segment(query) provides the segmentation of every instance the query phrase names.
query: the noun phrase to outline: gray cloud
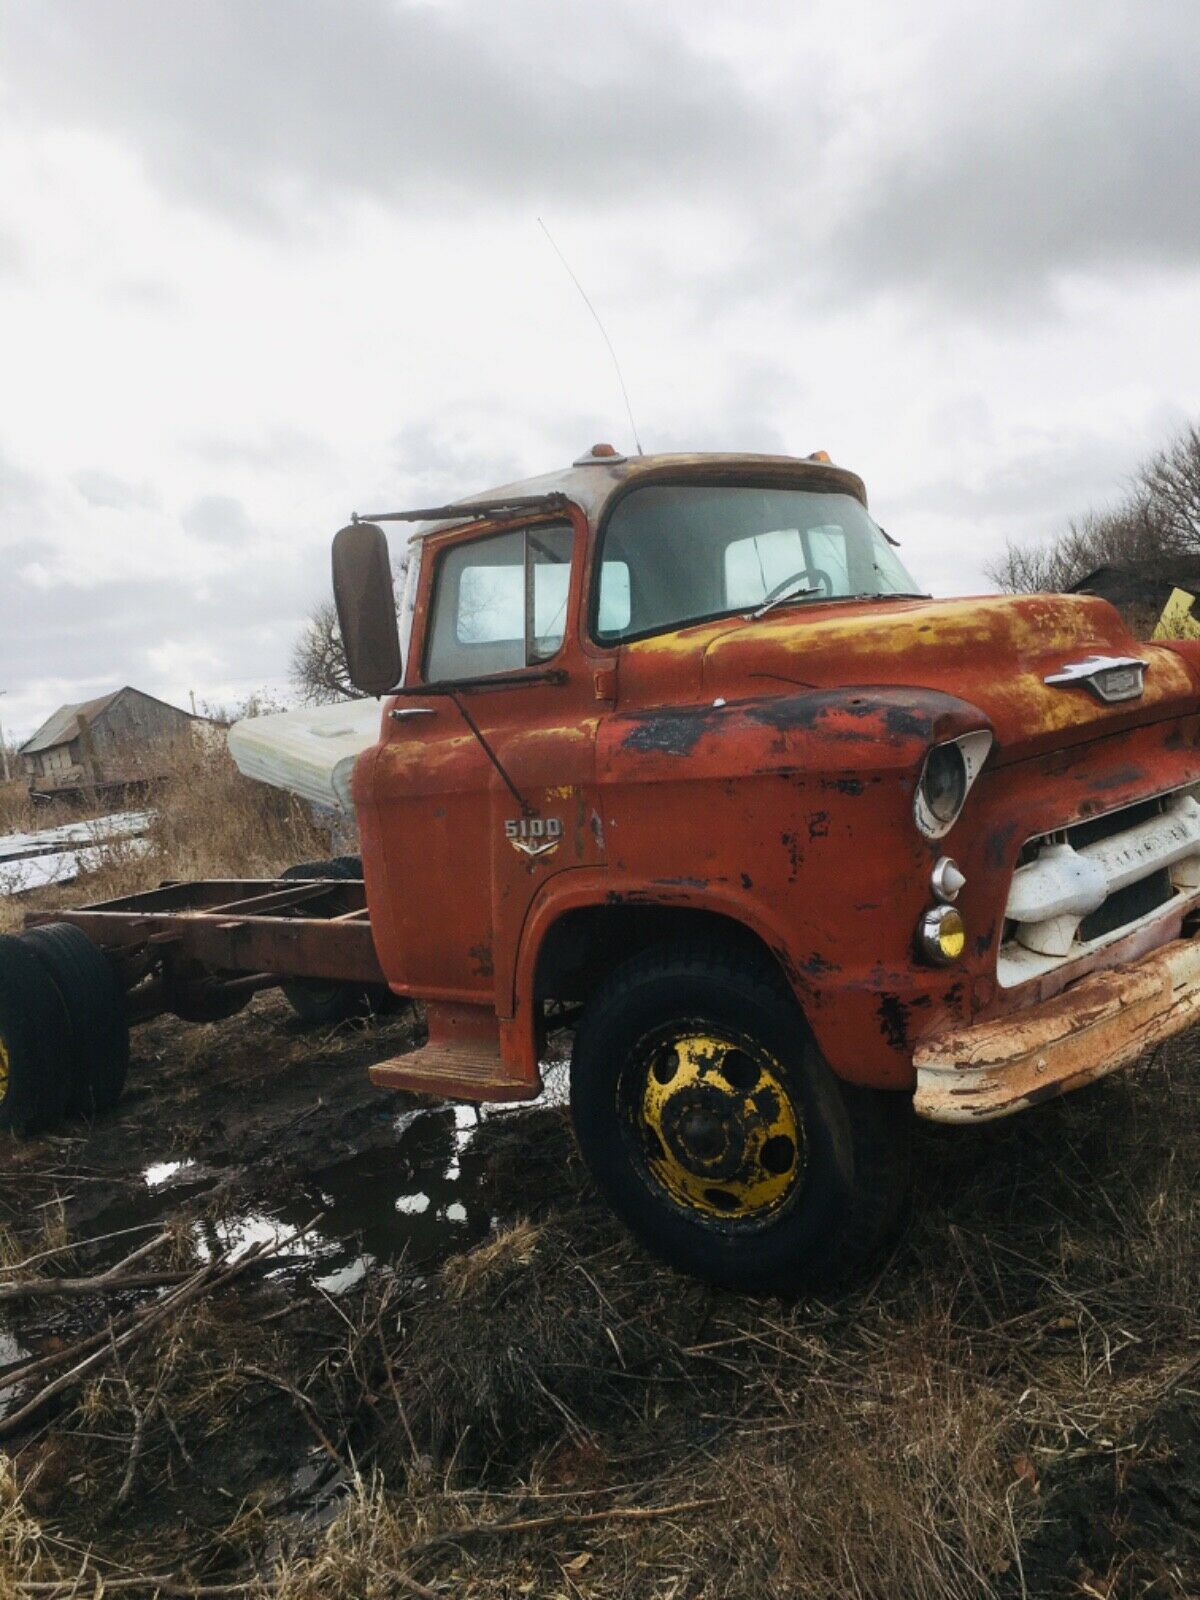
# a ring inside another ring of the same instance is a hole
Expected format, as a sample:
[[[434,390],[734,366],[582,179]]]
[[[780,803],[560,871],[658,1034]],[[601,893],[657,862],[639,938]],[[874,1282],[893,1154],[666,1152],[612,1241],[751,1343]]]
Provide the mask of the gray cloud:
[[[509,457],[480,443],[480,438],[486,436],[480,428],[472,429],[467,422],[459,427],[421,421],[407,424],[394,436],[391,445],[396,476],[408,497],[440,504],[478,490],[498,485],[524,475],[522,468]]]
[[[152,0],[97,0],[76,8],[20,7],[5,20],[8,102],[21,115],[95,127],[133,146],[161,186],[223,209],[274,219],[295,214],[297,198],[322,201],[356,195],[453,207],[464,195],[498,205],[551,197],[592,207],[601,195],[672,191],[689,178],[735,185],[751,164],[771,155],[777,136],[756,100],[723,63],[690,48],[684,31],[657,26],[633,5],[617,6],[585,29],[554,0],[510,0],[501,20],[488,0],[473,0],[453,9],[367,0],[214,0],[183,10]]]
[[[177,288],[163,281],[140,277],[129,276],[115,279],[107,288],[107,296],[115,305],[132,308],[140,312],[165,312],[177,308],[180,299]]]
[[[1041,292],[1053,275],[1072,270],[1194,266],[1200,263],[1200,190],[1189,170],[1200,144],[1200,14],[1192,0],[1145,0],[1136,7],[1099,0],[1086,17],[1065,19],[1066,36],[1058,37],[1043,10],[1011,15],[982,50],[978,15],[969,41],[948,30],[946,54],[932,63],[920,113],[880,143],[886,152],[853,210],[833,235],[826,270],[842,292],[870,287],[917,287],[931,298],[994,301]]]
[[[25,514],[41,503],[45,488],[40,481],[9,458],[0,448],[0,524],[13,520],[15,516]]]
[[[4,573],[7,583],[12,584],[12,575],[32,564],[48,567],[58,558],[59,548],[51,541],[40,538],[15,539],[0,546],[0,573]]]
[[[72,474],[72,482],[89,504],[96,507],[123,510],[156,508],[160,504],[157,492],[150,484],[135,485],[101,469],[83,469]]]
[[[895,515],[906,517],[927,513],[961,517],[965,522],[996,518],[1009,520],[1042,519],[1044,531],[1052,532],[1057,518],[1078,517],[1090,509],[1102,509],[1105,498],[1116,500],[1125,488],[1132,470],[1145,453],[1134,441],[1089,435],[1064,437],[1034,441],[1024,447],[1010,446],[1011,454],[978,477],[945,475],[920,485],[904,495],[891,497],[890,508]]]
[[[25,252],[18,238],[7,231],[0,231],[0,276],[14,279],[24,277],[26,269]]]
[[[264,555],[228,568],[202,583],[166,577],[102,582],[92,585],[57,583],[48,588],[11,578],[0,586],[0,636],[6,639],[4,684],[11,696],[8,704],[30,706],[26,719],[30,728],[55,707],[30,699],[36,685],[49,677],[69,683],[116,686],[127,681],[155,693],[163,677],[153,664],[154,653],[168,645],[214,657],[219,665],[205,668],[195,689],[224,680],[264,681],[286,661],[286,648],[307,609],[319,558],[315,550],[293,563],[279,563]],[[0,563],[8,563],[12,547],[0,550]]]
[[[283,471],[305,467],[328,460],[330,453],[328,445],[313,435],[293,428],[279,427],[258,438],[237,438],[214,435],[191,440],[190,447],[194,454],[208,463],[221,468],[247,468],[257,471]]]
[[[741,68],[692,44],[687,4],[641,9],[623,0],[593,18],[555,0],[407,4],[394,0],[211,0],[189,7],[123,0],[54,7],[28,2],[5,15],[5,131],[77,128],[124,147],[161,192],[249,226],[318,225],[335,238],[337,204],[363,198],[412,223],[451,215],[464,247],[500,216],[585,215],[646,448],[867,449],[888,408],[871,395],[855,444],[825,434],[821,364],[839,357],[807,351],[803,333],[832,306],[865,384],[892,383],[896,408],[953,405],[930,431],[943,447],[928,481],[889,501],[869,459],[847,459],[867,474],[882,519],[910,547],[932,528],[927,576],[964,558],[974,528],[981,546],[1057,526],[1119,488],[1141,447],[1086,432],[1137,405],[1116,390],[1186,394],[1186,380],[1139,371],[1127,348],[1104,404],[1088,405],[1064,383],[1061,428],[1017,438],[1005,413],[1044,416],[1038,391],[1048,365],[1024,319],[1052,305],[1046,289],[1065,271],[1135,272],[1200,265],[1200,191],[1190,170],[1200,141],[1200,13],[1194,0],[1094,0],[1086,15],[1023,0],[1000,12],[978,0],[924,0],[907,49],[885,64],[870,37],[811,47],[801,22],[781,26],[778,57],[761,76],[743,49]],[[174,445],[213,470],[185,492],[237,487],[256,508],[288,503],[282,476],[306,477],[296,516],[305,545],[278,559],[238,498],[211,492],[190,503],[179,521],[221,570],[207,583],[161,578],[46,589],[20,578],[22,569],[71,570],[69,554],[44,543],[47,527],[75,549],[114,519],[68,526],[60,464],[52,490],[0,452],[0,616],[5,688],[47,679],[154,683],[149,652],[171,644],[215,652],[211,680],[284,669],[290,632],[328,583],[327,536],[350,509],[420,504],[546,470],[602,438],[630,448],[617,388],[558,374],[539,391],[484,392],[464,362],[462,407],[438,400],[434,423],[409,423],[384,450],[333,449],[265,413],[260,436],[223,437],[219,408]],[[156,257],[103,260],[99,313],[189,309],[189,279],[158,283]],[[1012,363],[991,362],[992,381],[953,368],[954,317],[1002,313],[1012,331]],[[621,335],[622,296],[679,340],[679,373],[644,373],[657,416],[643,399],[638,346]],[[93,466],[72,480],[88,501],[109,511],[151,508],[153,492]],[[878,365],[847,317],[876,293],[892,295]],[[702,416],[684,386],[708,363],[730,375]],[[846,63],[860,51],[869,72],[895,71],[894,93],[865,91]],[[0,235],[0,274],[23,271],[27,220],[18,239]],[[424,407],[418,383],[387,397],[399,421]],[[647,221],[636,233],[621,216],[621,255],[605,231],[625,206]],[[303,507],[333,498],[339,513],[320,527]],[[887,357],[916,349],[911,388]],[[1108,336],[1099,326],[1061,344],[1077,351]],[[921,360],[920,326],[942,341]],[[159,206],[155,227],[178,225],[178,213]],[[75,459],[104,459],[104,447],[81,446]]]
[[[509,0],[500,19],[488,0],[438,7],[371,0],[215,0],[183,10],[152,0],[93,0],[83,7],[18,6],[5,27],[9,114],[99,130],[131,147],[162,189],[257,223],[295,224],[309,209],[360,196],[440,215],[524,205],[596,213],[615,203],[718,201],[747,247],[735,273],[652,247],[645,294],[688,297],[701,306],[778,292],[841,300],[884,288],[997,309],[1042,292],[1055,274],[1074,268],[1194,265],[1200,258],[1200,190],[1185,169],[1200,142],[1200,14],[1193,0],[1093,0],[1086,21],[1019,0],[1005,13],[929,1],[920,66],[896,62],[897,92],[875,105],[847,95],[818,52],[794,51],[790,72],[760,84],[692,45],[678,18],[615,1],[602,26],[585,27],[555,0]],[[866,126],[872,136],[847,145],[845,131]]]
[[[181,525],[188,534],[203,541],[225,544],[240,544],[253,540],[255,533],[254,527],[241,501],[234,497],[222,495],[209,495],[196,500],[180,517]]]

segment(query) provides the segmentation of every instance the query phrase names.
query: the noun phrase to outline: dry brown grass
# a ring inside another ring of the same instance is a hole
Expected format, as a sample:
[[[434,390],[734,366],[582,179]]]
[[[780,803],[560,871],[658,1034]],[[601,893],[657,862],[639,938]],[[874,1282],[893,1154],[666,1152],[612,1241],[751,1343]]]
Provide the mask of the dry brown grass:
[[[497,1230],[483,1245],[427,1274],[380,1267],[336,1303],[301,1289],[292,1307],[264,1288],[200,1308],[167,1339],[106,1374],[18,1455],[18,1473],[44,1530],[142,1571],[186,1571],[214,1584],[241,1581],[260,1600],[369,1600],[425,1590],[463,1600],[898,1600],[1135,1600],[1182,1600],[1200,1593],[1200,1432],[1194,1367],[1200,1344],[1200,1061],[1189,1037],[1148,1066],[1004,1125],[921,1134],[914,1223],[889,1263],[838,1302],[745,1300],[676,1278],[640,1253],[593,1198],[560,1110],[507,1113],[487,1120],[471,1146]],[[111,1517],[141,1411],[152,1411],[127,1504]],[[298,1497],[290,1474],[301,1463],[327,1487]]]
[[[330,855],[329,835],[314,823],[309,807],[293,797],[240,775],[224,747],[179,746],[174,750],[167,778],[146,801],[130,802],[136,810],[144,805],[156,813],[149,835],[149,853],[129,840],[110,840],[101,845],[101,866],[77,882],[15,896],[0,897],[0,932],[19,928],[25,912],[110,899],[152,888],[165,879],[235,876],[271,876],[290,863]],[[17,827],[47,827],[88,816],[87,809],[69,810],[59,805],[28,811]]]
[[[490,1240],[459,1256],[451,1257],[442,1270],[442,1277],[449,1300],[477,1300],[481,1295],[491,1297],[512,1274],[530,1268],[541,1237],[541,1228],[523,1219],[499,1229]]]
[[[65,1208],[60,1197],[33,1208],[24,1220],[24,1225],[19,1231],[9,1223],[0,1223],[0,1274],[8,1274],[27,1261],[35,1264],[66,1252],[70,1247],[71,1233],[66,1221]]]
[[[38,1521],[28,1510],[26,1494],[19,1490],[13,1461],[0,1451],[0,1594],[7,1600],[17,1600],[27,1584],[61,1585],[64,1593],[71,1594],[68,1574],[78,1562],[71,1563],[57,1541],[47,1535]]]
[[[35,809],[29,799],[26,786],[19,782],[0,782],[0,834],[17,831],[24,831],[37,825],[35,818]]]

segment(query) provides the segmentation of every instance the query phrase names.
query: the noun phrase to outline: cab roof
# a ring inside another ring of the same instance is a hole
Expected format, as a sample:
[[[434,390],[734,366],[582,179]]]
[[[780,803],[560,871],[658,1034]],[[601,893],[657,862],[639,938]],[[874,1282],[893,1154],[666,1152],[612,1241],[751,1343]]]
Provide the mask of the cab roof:
[[[594,527],[615,495],[632,485],[661,480],[675,481],[692,477],[707,482],[763,477],[819,491],[851,494],[866,506],[866,488],[859,475],[826,461],[782,455],[735,453],[675,453],[629,457],[599,452],[603,447],[597,447],[566,468],[465,496],[437,509],[469,511],[473,505],[522,501],[560,495],[580,507]],[[459,525],[466,517],[438,516],[415,522],[408,537],[415,540]],[[414,513],[390,514],[389,519],[409,520]]]

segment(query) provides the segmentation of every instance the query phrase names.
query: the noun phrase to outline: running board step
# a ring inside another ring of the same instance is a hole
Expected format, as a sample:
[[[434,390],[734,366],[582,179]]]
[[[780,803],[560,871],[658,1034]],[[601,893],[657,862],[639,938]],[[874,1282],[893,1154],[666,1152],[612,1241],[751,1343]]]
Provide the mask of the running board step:
[[[540,1085],[531,1086],[518,1078],[502,1058],[498,1018],[492,1008],[454,1003],[430,1002],[427,1007],[429,1042],[419,1049],[370,1067],[369,1078],[377,1087],[430,1094],[449,1099],[479,1102],[525,1101],[536,1096]]]

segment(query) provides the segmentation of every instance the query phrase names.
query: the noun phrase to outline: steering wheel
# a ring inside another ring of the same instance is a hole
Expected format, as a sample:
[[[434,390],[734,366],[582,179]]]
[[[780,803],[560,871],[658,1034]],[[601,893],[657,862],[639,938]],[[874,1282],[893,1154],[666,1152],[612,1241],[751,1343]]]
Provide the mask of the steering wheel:
[[[767,606],[796,586],[804,579],[815,579],[818,587],[823,586],[826,597],[833,598],[834,588],[831,577],[824,569],[814,568],[798,569],[772,588],[758,605]]]

